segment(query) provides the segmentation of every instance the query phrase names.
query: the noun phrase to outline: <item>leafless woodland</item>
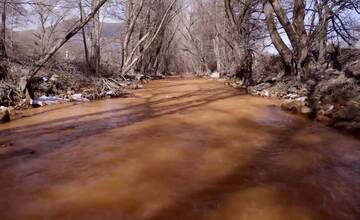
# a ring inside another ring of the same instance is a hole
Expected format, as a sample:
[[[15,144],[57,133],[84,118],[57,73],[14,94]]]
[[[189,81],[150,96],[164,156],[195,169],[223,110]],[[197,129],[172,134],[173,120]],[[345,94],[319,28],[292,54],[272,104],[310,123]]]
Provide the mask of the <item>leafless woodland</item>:
[[[74,61],[83,66],[84,74],[102,77],[111,69],[111,78],[121,78],[128,75],[141,74],[145,76],[174,73],[188,73],[207,74],[218,71],[221,75],[243,80],[246,85],[250,86],[258,83],[253,74],[268,74],[258,66],[271,65],[269,59],[277,59],[278,74],[285,76],[293,76],[304,81],[315,78],[317,71],[329,68],[342,69],[339,59],[340,51],[344,48],[357,49],[360,27],[360,1],[356,0],[308,0],[196,0],[64,0],[60,1],[48,0],[1,0],[0,63],[0,78],[5,82],[13,73],[11,66],[14,62],[27,67],[21,76],[27,83],[40,72],[57,63]]]

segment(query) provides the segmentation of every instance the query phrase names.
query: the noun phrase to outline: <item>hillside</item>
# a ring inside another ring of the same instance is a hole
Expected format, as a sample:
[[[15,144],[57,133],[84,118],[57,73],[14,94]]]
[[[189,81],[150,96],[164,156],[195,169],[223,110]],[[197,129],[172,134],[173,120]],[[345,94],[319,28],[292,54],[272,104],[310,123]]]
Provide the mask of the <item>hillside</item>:
[[[13,37],[14,45],[17,45],[14,49],[14,54],[22,53],[26,56],[32,56],[38,53],[35,46],[35,42],[39,40],[34,35],[41,33],[40,29],[31,29],[33,30],[17,31],[13,31]],[[109,53],[109,48],[115,49],[119,49],[119,44],[118,44],[122,23],[101,23],[102,28],[101,35],[102,46],[105,53]],[[78,58],[79,56],[83,57],[83,41],[81,33],[79,33],[71,39],[62,49],[59,54],[65,55],[65,51],[68,51],[69,58]],[[65,21],[61,24],[60,24],[54,37],[58,37],[59,38],[65,35],[70,26],[74,23],[70,21]],[[90,32],[88,27],[87,29],[87,37],[89,42],[90,36]]]

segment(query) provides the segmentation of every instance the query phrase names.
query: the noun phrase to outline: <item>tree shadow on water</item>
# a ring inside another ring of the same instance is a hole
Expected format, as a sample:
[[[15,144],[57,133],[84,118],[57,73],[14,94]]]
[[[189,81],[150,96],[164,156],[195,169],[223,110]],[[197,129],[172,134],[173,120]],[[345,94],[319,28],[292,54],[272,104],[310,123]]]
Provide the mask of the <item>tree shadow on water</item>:
[[[192,91],[173,97],[167,98],[163,98],[153,101],[151,100],[156,97],[147,98],[145,102],[120,108],[81,115],[62,118],[51,121],[1,131],[0,138],[12,143],[13,147],[9,147],[9,150],[4,153],[0,153],[0,161],[9,159],[25,157],[29,159],[37,157],[44,154],[49,153],[66,146],[80,139],[104,133],[111,129],[122,128],[137,123],[156,118],[187,111],[201,107],[210,103],[240,95],[239,91],[224,89],[209,89]],[[96,119],[77,121],[92,116]],[[6,164],[11,165],[16,161]],[[4,163],[0,167],[4,168]],[[21,145],[17,144],[18,140]],[[23,144],[25,140],[27,144]]]
[[[185,99],[192,98],[195,100],[191,103],[198,101],[203,101],[207,104],[206,102],[213,102],[217,101],[217,96],[221,99],[229,98],[235,96],[243,95],[243,93],[235,90],[213,89],[208,89],[204,90],[200,88],[199,90],[187,92],[186,93],[170,97],[165,97],[158,100],[151,101],[151,99],[155,99],[157,95],[152,96],[146,99],[146,101],[139,104],[129,105],[125,107],[121,108],[116,108],[109,110],[73,116],[65,117],[58,119],[41,123],[18,127],[13,129],[3,130],[1,132],[0,137],[9,135],[17,132],[22,133],[28,131],[32,131],[36,128],[42,128],[42,126],[50,127],[57,123],[62,123],[70,121],[78,120],[86,117],[97,116],[103,116],[107,114],[120,113],[126,111],[140,111],[145,108],[152,107],[158,105],[165,104],[176,101],[179,106],[187,107],[186,105],[189,104]],[[220,97],[224,95],[227,97]],[[68,107],[73,107],[72,105]]]
[[[197,191],[184,195],[179,199],[157,211],[156,213],[145,219],[150,220],[212,219],[216,215],[218,219],[228,219],[250,210],[254,207],[254,201],[258,212],[269,212],[269,219],[273,219],[270,214],[275,208],[282,211],[274,218],[287,219],[310,219],[355,220],[360,219],[360,173],[353,161],[342,160],[341,155],[331,155],[326,148],[333,144],[325,138],[315,147],[305,141],[300,142],[293,138],[302,130],[306,128],[306,124],[293,125],[284,129],[271,131],[273,140],[256,153],[248,162],[237,167],[229,174],[211,183],[206,184]],[[229,213],[224,211],[229,202],[236,206],[235,213]],[[270,201],[274,203],[274,207],[265,206],[263,211],[261,201]],[[236,219],[258,219],[250,215]],[[272,194],[267,194],[258,189],[271,190]],[[243,119],[243,123],[255,123],[249,120]],[[306,154],[298,155],[302,151],[307,152]],[[360,160],[357,160],[356,164],[360,165]],[[250,193],[254,196],[246,197]],[[299,161],[294,161],[294,156]]]
[[[305,216],[309,219],[354,220],[360,219],[360,165],[359,158],[355,161],[348,161],[328,149],[335,144],[323,137],[315,147],[304,137],[302,142],[295,138],[310,124],[307,123],[291,123],[282,128],[274,129],[267,125],[258,126],[268,126],[266,132],[271,134],[271,139],[246,162],[233,169],[230,174],[221,177],[210,183],[205,183],[198,189],[189,193],[185,193],[179,198],[160,208],[149,216],[141,218],[148,220],[171,220],[209,219],[213,213],[221,213],[226,208],[227,204],[239,201],[236,212],[245,212],[251,202],[264,200],[268,199],[274,203],[274,209],[280,207],[284,213],[284,217],[294,217],[290,219],[305,219],[296,216]],[[145,98],[144,102],[119,108],[76,116],[67,117],[43,123],[1,131],[0,138],[14,142],[14,148],[0,154],[0,172],[9,166],[25,162],[69,146],[83,138],[105,133],[113,129],[122,128],[149,120],[169,115],[200,109],[211,103],[242,95],[238,90],[218,89],[200,89],[171,97],[160,98],[155,96]],[[250,191],[255,192],[254,201],[245,201],[249,198],[233,197]],[[257,188],[272,190],[271,198],[265,198],[266,194],[256,193]],[[254,121],[245,118],[238,123],[257,128]],[[79,121],[88,117],[95,117],[83,121]],[[295,211],[303,213],[288,214]],[[231,216],[223,216],[224,220]],[[261,203],[258,208],[260,213]]]

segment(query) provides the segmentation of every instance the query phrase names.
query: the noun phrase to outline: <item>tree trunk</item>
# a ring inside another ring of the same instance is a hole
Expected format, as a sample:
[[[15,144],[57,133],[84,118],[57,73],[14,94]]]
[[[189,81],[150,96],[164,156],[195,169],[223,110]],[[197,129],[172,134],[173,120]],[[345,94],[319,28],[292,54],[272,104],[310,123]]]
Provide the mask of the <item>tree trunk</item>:
[[[287,71],[291,71],[292,73],[296,73],[299,78],[307,78],[307,68],[309,61],[309,38],[306,31],[305,26],[305,0],[294,0],[293,9],[293,18],[291,23],[288,17],[286,12],[282,6],[279,0],[262,0],[264,11],[266,18],[266,22],[270,35],[272,42],[282,58],[286,68],[284,69]],[[275,13],[277,19],[281,25],[283,27],[292,47],[292,50],[286,45],[278,31],[275,24],[274,13]]]
[[[217,33],[216,36],[214,40],[213,39],[214,48],[214,52],[216,59],[216,68],[218,72],[221,72],[221,58],[220,54],[219,37]]]
[[[85,56],[85,60],[88,67],[88,68],[92,69],[91,68],[89,57],[89,51],[88,49],[86,35],[85,28],[86,27],[82,28],[82,34],[84,50]],[[82,1],[80,0],[79,3],[80,17],[80,21],[82,24],[83,20],[83,18],[84,14],[83,16],[84,13],[82,5]]]
[[[93,20],[92,39],[92,48],[91,61],[93,70],[97,76],[98,74],[99,76],[100,68],[100,59],[101,61],[100,52],[100,19],[99,12],[97,12],[94,16]],[[92,9],[98,5],[99,1],[100,0],[92,0]]]
[[[270,37],[274,46],[279,53],[283,60],[285,65],[289,67],[293,66],[292,65],[292,56],[293,56],[291,51],[282,39],[280,34],[279,33],[275,24],[274,17],[274,11],[270,2],[266,0],[263,0],[263,5],[264,11],[266,18],[266,23],[268,30],[270,34]]]
[[[296,46],[295,48],[294,46],[296,58],[296,62],[298,74],[298,78],[307,78],[307,70],[309,51],[309,46],[307,33],[305,27],[305,1],[303,0],[295,0],[294,3],[294,14],[293,25],[296,31],[297,37],[297,42],[293,42]]]
[[[243,34],[243,43],[244,41],[243,50],[244,57],[243,60],[244,70],[245,70],[244,74],[245,84],[249,86],[253,85],[253,78],[252,74],[253,70],[252,71],[253,65],[253,55],[251,46],[251,42],[250,23],[250,14],[249,14],[244,18],[245,20],[245,25],[244,23],[245,28]]]
[[[171,19],[170,14],[171,14],[171,10],[177,1],[178,0],[172,0],[172,1],[162,16],[162,17],[159,23],[154,31],[154,33],[148,32],[139,40],[126,60],[123,66],[121,73],[123,75],[129,72],[133,67],[144,55],[153,44],[154,42],[158,37],[161,32],[165,26],[167,22],[167,19]],[[134,55],[137,50],[145,41],[142,54],[137,55],[134,59]]]
[[[134,4],[132,0],[129,0],[128,3],[128,15],[127,28],[126,32],[122,46],[121,63],[121,69],[123,69],[125,65],[125,62],[128,60],[129,56],[129,46],[132,34],[133,34],[135,26],[142,10],[144,6],[145,0],[142,0],[140,3],[139,8],[135,12]]]
[[[5,0],[3,3],[2,19],[1,19],[2,21],[0,41],[0,80],[5,78],[7,76],[8,70],[7,56],[6,49],[6,11],[7,1]]]
[[[231,4],[231,0],[224,0],[225,10],[226,15],[233,30],[236,35],[234,38],[234,45],[236,45],[236,51],[239,57],[240,62],[238,67],[236,67],[236,73],[237,77],[243,79],[247,85],[253,85],[252,74],[253,58],[252,54],[251,35],[251,28],[250,24],[251,20],[251,16],[254,11],[254,6],[252,0],[247,0],[241,3],[240,10],[241,11],[235,14]]]
[[[317,42],[318,44],[318,64],[322,65],[326,63],[327,59],[327,48],[328,32],[327,34],[328,28],[328,17],[331,11],[328,5],[328,1],[326,0],[324,1],[323,1],[321,5],[318,5],[319,26],[319,30]]]

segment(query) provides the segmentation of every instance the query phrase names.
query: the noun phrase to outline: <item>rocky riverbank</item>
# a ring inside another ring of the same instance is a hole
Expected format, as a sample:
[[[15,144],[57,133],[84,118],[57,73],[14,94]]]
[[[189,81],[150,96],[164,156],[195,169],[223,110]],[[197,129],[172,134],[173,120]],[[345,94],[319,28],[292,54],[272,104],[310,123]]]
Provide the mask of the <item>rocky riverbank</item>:
[[[295,76],[284,76],[283,72],[276,56],[272,58],[268,57],[255,65],[254,80],[256,85],[249,87],[245,87],[242,82],[234,79],[233,75],[229,74],[211,74],[210,78],[217,79],[225,78],[227,84],[235,88],[247,89],[248,93],[255,96],[278,98],[283,100],[282,109],[297,114],[301,114],[318,121],[328,126],[333,127],[345,132],[357,135],[360,133],[360,50],[344,50],[342,54],[339,58],[339,62],[342,66],[341,70],[323,67],[311,69],[311,77],[304,83]]]
[[[131,74],[124,76],[119,76],[116,72],[116,68],[112,69],[109,67],[103,71],[100,76],[95,76],[85,70],[80,64],[74,63],[68,63],[64,62],[55,64],[40,73],[32,79],[28,89],[31,97],[27,99],[23,96],[20,88],[21,83],[21,79],[30,70],[26,65],[13,62],[11,66],[9,77],[7,79],[0,82],[0,122],[8,122],[19,111],[29,108],[58,104],[69,102],[85,102],[107,98],[112,98],[125,97],[131,95],[131,90],[140,89],[150,80],[164,77],[160,75],[152,76],[146,76],[139,74]]]
[[[310,80],[306,83],[302,83],[294,77],[285,77],[279,80],[275,80],[271,83],[261,83],[248,89],[250,94],[258,96],[269,97],[275,97],[283,99],[282,109],[299,114],[303,114],[315,119],[325,125],[334,127],[347,132],[359,134],[360,130],[360,94],[359,81],[356,77],[348,76],[346,72],[329,69],[319,74],[320,80],[317,82]]]

